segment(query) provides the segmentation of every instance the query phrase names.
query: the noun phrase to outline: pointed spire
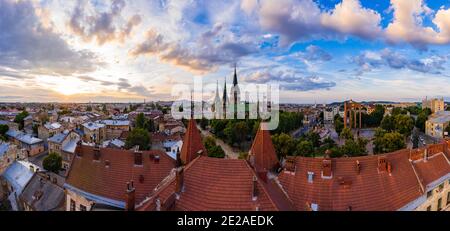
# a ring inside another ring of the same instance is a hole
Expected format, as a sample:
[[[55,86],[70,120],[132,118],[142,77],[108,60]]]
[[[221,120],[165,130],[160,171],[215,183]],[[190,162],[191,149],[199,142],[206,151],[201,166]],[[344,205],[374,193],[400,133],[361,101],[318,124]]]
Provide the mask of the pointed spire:
[[[190,119],[192,120],[189,120],[188,126],[184,137],[181,152],[181,161],[186,165],[190,163],[193,160],[199,155],[207,155],[206,150],[202,142],[202,140],[201,136],[194,119]]]
[[[224,105],[227,101],[227,91],[226,82],[226,78],[224,84],[223,99],[223,100]]]
[[[191,89],[191,118],[190,116],[191,120],[194,118],[194,110],[195,106],[194,108],[193,96],[193,92]]]
[[[237,77],[236,63],[235,62],[234,73],[233,82],[233,86],[236,86],[238,84]]]
[[[257,172],[267,172],[274,169],[275,167],[279,165],[278,159],[272,142],[270,132],[266,129],[262,129],[267,125],[263,122],[261,122],[260,126],[253,143],[250,152],[254,159],[254,163],[253,164]]]

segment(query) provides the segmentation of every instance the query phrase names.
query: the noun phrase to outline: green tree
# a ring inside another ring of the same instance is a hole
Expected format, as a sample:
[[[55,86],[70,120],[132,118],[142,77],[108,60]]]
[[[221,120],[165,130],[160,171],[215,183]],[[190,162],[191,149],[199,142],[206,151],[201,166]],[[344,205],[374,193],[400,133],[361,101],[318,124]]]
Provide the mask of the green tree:
[[[308,157],[315,156],[313,144],[311,141],[303,140],[298,143],[296,147],[296,155]]]
[[[394,131],[396,127],[395,120],[394,116],[386,115],[388,116],[385,116],[381,122],[381,123],[380,127],[385,130],[389,132],[390,132]]]
[[[43,166],[45,170],[57,173],[61,170],[62,164],[62,158],[59,154],[52,152],[51,152],[44,158],[43,162]]]
[[[360,156],[367,155],[367,153],[366,146],[368,142],[369,141],[363,138],[359,138],[356,140],[352,139],[348,139],[346,140],[344,145],[341,147],[342,151],[345,155],[352,156]]]
[[[399,133],[403,135],[408,136],[410,135],[412,130],[414,127],[414,120],[410,116],[402,114],[398,114],[400,115],[395,116],[394,120],[395,122],[395,130],[399,132]]]
[[[129,149],[137,145],[139,145],[139,149],[142,150],[149,150],[151,147],[151,143],[150,136],[147,130],[142,128],[136,128],[131,131],[126,140],[125,144],[125,148]]]
[[[146,129],[147,131],[147,126],[146,128],[147,122],[146,124],[147,119],[145,117],[143,113],[139,113],[136,117],[135,122],[135,127],[137,128]]]
[[[320,135],[316,132],[311,131],[306,134],[306,139],[310,141],[311,141],[311,142],[315,148],[319,147],[321,145],[320,140]]]
[[[4,124],[1,124],[0,127],[0,135],[5,136],[6,132],[9,130],[9,126]]]
[[[272,136],[272,141],[276,152],[279,158],[293,155],[295,151],[295,142],[291,136],[284,133],[280,133],[282,134],[276,134]]]
[[[339,136],[344,128],[344,125],[343,120],[338,114],[336,119],[335,117],[334,123],[335,131],[336,131]]]
[[[19,124],[19,129],[23,129],[24,127],[24,119],[30,114],[25,110],[21,112],[22,113],[17,114],[14,120],[14,122]]]
[[[352,139],[354,139],[354,136],[350,128],[346,127],[348,128],[344,128],[340,134],[340,138],[347,140]]]
[[[428,119],[429,114],[427,113],[430,111],[426,110],[422,110],[418,115],[415,122],[415,126],[421,130],[419,131],[425,132],[425,126],[426,122]]]
[[[225,153],[223,149],[218,145],[216,143],[216,139],[215,141],[214,137],[205,137],[203,141],[205,147],[207,151],[209,157],[222,158],[226,157],[225,156]]]
[[[405,148],[406,146],[403,135],[398,132],[388,132],[384,130],[380,129],[379,129],[375,132],[374,147],[374,152],[377,153],[385,153],[392,152]]]

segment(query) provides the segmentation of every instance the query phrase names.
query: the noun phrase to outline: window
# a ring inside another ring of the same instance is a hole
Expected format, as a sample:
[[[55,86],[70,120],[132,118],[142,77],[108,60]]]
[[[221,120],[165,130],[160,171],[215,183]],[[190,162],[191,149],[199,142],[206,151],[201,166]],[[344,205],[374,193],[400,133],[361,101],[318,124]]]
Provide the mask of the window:
[[[80,211],[86,211],[87,210],[86,206],[80,204]]]
[[[70,211],[76,211],[76,204],[74,200],[72,198],[70,201]]]
[[[447,197],[447,203],[445,204],[449,205],[450,203],[450,192],[448,192]]]
[[[439,212],[442,208],[442,198],[440,198],[438,200],[437,209]]]
[[[439,185],[439,192],[442,192],[444,188],[444,183],[443,183]]]
[[[433,191],[431,190],[427,192],[427,198],[429,198],[433,195]]]
[[[431,211],[431,205],[427,207],[427,211]]]

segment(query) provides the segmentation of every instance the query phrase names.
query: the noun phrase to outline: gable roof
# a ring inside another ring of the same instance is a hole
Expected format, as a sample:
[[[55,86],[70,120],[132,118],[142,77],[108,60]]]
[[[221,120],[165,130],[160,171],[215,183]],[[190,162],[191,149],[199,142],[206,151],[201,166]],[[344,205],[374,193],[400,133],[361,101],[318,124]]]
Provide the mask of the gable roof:
[[[197,157],[200,151],[202,152],[202,155],[207,155],[207,153],[202,141],[202,139],[199,131],[196,125],[196,123],[194,119],[190,119],[192,120],[189,120],[188,127],[186,133],[184,137],[183,144],[181,151],[181,159],[185,165],[186,164],[187,164]]]
[[[93,195],[121,202],[125,201],[126,182],[134,181],[136,191],[136,203],[142,201],[148,193],[152,192],[156,185],[160,183],[170,172],[175,165],[175,161],[162,151],[155,150],[142,152],[142,166],[134,166],[134,155],[133,151],[107,148],[100,148],[100,157],[99,161],[94,161],[94,147],[88,146],[81,146],[75,151],[83,156],[75,156],[67,177],[66,184],[71,188],[75,188],[84,192],[88,195]],[[159,162],[155,161],[155,156],[159,156]],[[104,163],[109,160],[109,167]],[[139,182],[142,174],[143,182]]]
[[[322,165],[324,158],[295,157],[295,175],[285,170],[279,175],[279,179],[283,187],[296,206],[298,210],[306,210],[306,203],[318,205],[318,210],[349,210],[347,209],[358,210],[375,211],[398,210],[410,202],[418,198],[423,194],[421,186],[413,169],[409,159],[409,150],[403,150],[383,155],[392,167],[391,175],[386,171],[378,171],[378,156],[372,156],[345,158],[335,158],[331,159],[332,171],[332,179],[322,178]],[[308,173],[313,173],[312,182],[308,181]],[[357,160],[360,164],[360,172],[357,171]]]
[[[289,208],[278,206],[282,203],[276,204],[277,201],[285,200],[286,198],[274,198],[278,192],[270,192],[267,188],[275,185],[265,185],[265,183],[258,179],[257,183],[258,197],[253,201],[253,180],[256,174],[245,160],[233,159],[223,159],[204,156],[199,156],[185,167],[183,189],[177,200],[174,199],[176,184],[175,178],[173,178],[152,198],[159,198],[163,203],[175,203],[170,208],[174,210],[193,211],[255,211],[256,209],[265,211],[286,210]],[[138,210],[155,210],[155,202],[154,200],[142,205]]]
[[[252,161],[255,167],[257,172],[265,171],[269,171],[279,164],[275,150],[272,142],[270,133],[265,127],[265,123],[261,123],[251,148],[250,153],[254,158]]]
[[[429,157],[426,161],[423,159],[413,162],[413,165],[416,171],[421,182],[425,188],[429,185],[435,181],[448,174],[450,174],[450,163],[446,157],[443,153],[439,153]]]

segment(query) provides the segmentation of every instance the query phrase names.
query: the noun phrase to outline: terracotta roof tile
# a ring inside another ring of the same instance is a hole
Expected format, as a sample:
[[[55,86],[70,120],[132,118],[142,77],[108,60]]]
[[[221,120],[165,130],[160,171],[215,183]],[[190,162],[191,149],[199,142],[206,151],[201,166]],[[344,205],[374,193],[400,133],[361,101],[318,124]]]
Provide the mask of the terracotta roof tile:
[[[306,203],[314,203],[318,205],[320,210],[347,210],[351,207],[352,210],[398,210],[410,202],[422,195],[421,188],[413,169],[409,160],[409,150],[405,150],[386,155],[386,160],[392,165],[392,171],[390,175],[387,171],[379,172],[378,167],[378,156],[372,156],[349,158],[340,158],[332,159],[332,163],[333,175],[331,179],[322,178],[322,158],[314,158],[296,157],[296,171],[294,176],[284,170],[279,177],[281,183],[291,199],[295,204],[298,210],[306,210]],[[308,172],[314,173],[312,184],[308,180]],[[360,164],[360,172],[358,173],[356,161],[358,160]]]
[[[184,137],[183,144],[181,151],[181,158],[184,164],[186,164],[186,165],[198,156],[199,151],[202,151],[202,155],[207,155],[206,149],[205,148],[202,142],[202,139],[200,133],[197,128],[195,120],[191,119],[190,121],[189,119],[188,127],[186,133]]]
[[[255,159],[252,161],[255,167],[257,172],[266,172],[271,170],[279,164],[273,144],[271,138],[271,136],[268,130],[262,129],[264,125],[262,122],[257,133],[251,148],[250,152],[251,156]]]
[[[444,176],[450,172],[450,164],[446,157],[443,153],[439,153],[429,157],[426,161],[422,160],[414,161],[413,164],[420,179],[424,187]]]
[[[170,172],[175,166],[175,161],[164,152],[155,150],[149,151],[144,151],[142,155],[143,161],[143,166],[134,166],[134,151],[105,148],[100,148],[100,157],[99,161],[94,161],[94,148],[89,146],[82,146],[77,148],[77,152],[83,153],[81,157],[75,156],[74,158],[65,183],[89,193],[120,201],[125,201],[126,182],[134,181],[136,192],[136,202],[138,203],[144,199],[146,195],[150,193]],[[150,156],[156,156],[157,154],[160,158],[159,162],[154,161]],[[109,167],[105,167],[105,161],[109,161]],[[141,175],[145,178],[140,182]]]

